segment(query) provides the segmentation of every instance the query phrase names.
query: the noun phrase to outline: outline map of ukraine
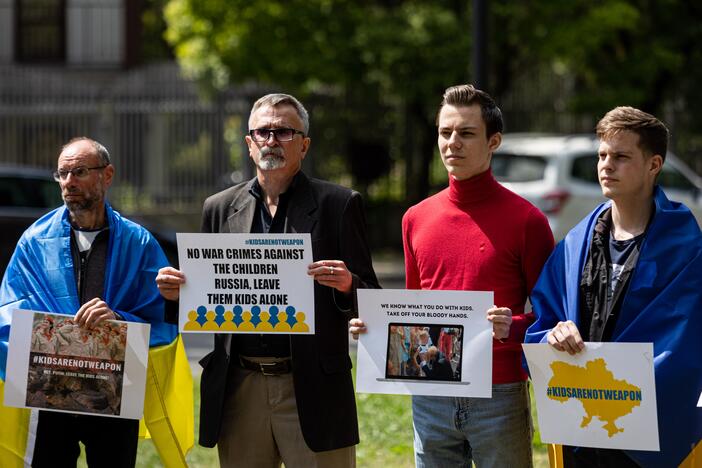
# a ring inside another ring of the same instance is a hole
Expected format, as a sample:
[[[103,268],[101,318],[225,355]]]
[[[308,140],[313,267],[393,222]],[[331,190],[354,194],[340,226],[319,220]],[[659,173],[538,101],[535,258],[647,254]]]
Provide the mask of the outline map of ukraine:
[[[554,376],[548,381],[547,392],[548,398],[564,403],[571,398],[579,400],[586,414],[580,424],[581,428],[588,426],[595,416],[605,423],[602,427],[606,430],[610,438],[625,430],[616,426],[616,420],[632,412],[635,407],[640,406],[642,397],[641,389],[624,380],[615,379],[614,374],[608,369],[604,359],[600,358],[587,362],[585,367],[578,366],[559,361],[552,362],[550,366]]]

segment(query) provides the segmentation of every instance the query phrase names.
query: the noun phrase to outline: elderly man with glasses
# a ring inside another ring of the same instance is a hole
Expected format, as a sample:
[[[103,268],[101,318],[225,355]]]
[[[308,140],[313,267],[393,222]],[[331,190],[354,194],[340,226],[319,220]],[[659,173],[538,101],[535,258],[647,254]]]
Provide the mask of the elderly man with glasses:
[[[176,327],[163,321],[164,302],[153,283],[157,270],[167,264],[166,257],[155,239],[146,229],[124,218],[111,208],[104,198],[116,172],[106,148],[90,138],[80,137],[70,141],[62,147],[54,177],[59,184],[65,205],[46,214],[26,230],[19,241],[0,286],[0,379],[4,381],[11,316],[18,308],[72,315],[78,326],[93,329],[106,320],[122,320],[151,323],[150,346],[170,344],[176,336]],[[29,432],[35,434],[33,450],[29,450],[24,461],[36,467],[75,466],[80,452],[79,442],[84,443],[88,465],[93,466],[134,467],[136,458],[139,427],[138,420],[38,410],[38,416],[30,419]]]
[[[378,288],[367,242],[361,197],[358,193],[331,183],[306,177],[300,168],[310,146],[308,114],[300,102],[290,95],[272,94],[260,98],[253,106],[249,120],[249,133],[245,139],[257,172],[256,178],[209,197],[203,206],[202,232],[267,233],[311,233],[314,261],[305,271],[315,279],[315,335],[215,335],[215,350],[202,360],[200,431],[200,444],[209,448],[217,444],[221,466],[278,467],[282,461],[288,467],[355,467],[355,445],[359,440],[350,358],[348,352],[347,321],[356,314],[354,297],[356,288]],[[157,282],[164,297],[175,301],[179,296],[179,287],[186,281],[181,271],[166,267],[159,272]],[[265,374],[260,363],[266,363]]]

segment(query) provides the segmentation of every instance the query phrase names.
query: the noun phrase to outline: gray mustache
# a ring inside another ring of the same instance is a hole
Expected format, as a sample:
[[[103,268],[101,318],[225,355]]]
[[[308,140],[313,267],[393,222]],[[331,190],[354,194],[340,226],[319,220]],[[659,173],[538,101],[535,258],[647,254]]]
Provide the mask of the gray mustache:
[[[260,149],[260,154],[262,157],[271,156],[277,156],[279,157],[283,155],[283,152],[281,148],[271,147],[264,147]]]

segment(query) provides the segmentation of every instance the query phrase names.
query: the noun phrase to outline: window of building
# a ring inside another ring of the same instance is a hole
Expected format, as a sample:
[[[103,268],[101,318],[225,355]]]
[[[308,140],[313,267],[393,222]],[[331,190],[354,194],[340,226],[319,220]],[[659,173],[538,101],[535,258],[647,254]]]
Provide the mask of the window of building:
[[[65,0],[16,0],[16,58],[18,62],[65,62],[65,33],[66,15]]]

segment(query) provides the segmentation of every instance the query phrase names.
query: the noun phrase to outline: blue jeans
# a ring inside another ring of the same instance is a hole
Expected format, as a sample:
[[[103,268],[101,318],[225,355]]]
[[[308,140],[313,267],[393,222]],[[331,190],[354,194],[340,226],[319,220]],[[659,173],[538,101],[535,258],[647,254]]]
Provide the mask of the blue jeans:
[[[531,439],[533,433],[527,382],[493,385],[492,398],[467,398],[416,396],[412,397],[415,458],[417,468],[470,467],[473,460],[478,468],[492,467],[509,468],[532,467]]]

